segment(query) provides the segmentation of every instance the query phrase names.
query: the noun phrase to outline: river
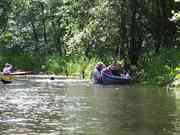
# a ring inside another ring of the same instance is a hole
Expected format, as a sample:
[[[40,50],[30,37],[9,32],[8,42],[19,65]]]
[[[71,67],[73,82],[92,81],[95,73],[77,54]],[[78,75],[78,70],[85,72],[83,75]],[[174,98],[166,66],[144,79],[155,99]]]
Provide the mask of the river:
[[[52,80],[35,78],[31,79],[23,79],[17,80],[10,84],[0,84],[0,131],[1,135],[180,135],[180,92],[172,90],[168,91],[164,88],[146,86],[121,86],[119,85],[111,86],[93,85],[87,81],[77,80]]]

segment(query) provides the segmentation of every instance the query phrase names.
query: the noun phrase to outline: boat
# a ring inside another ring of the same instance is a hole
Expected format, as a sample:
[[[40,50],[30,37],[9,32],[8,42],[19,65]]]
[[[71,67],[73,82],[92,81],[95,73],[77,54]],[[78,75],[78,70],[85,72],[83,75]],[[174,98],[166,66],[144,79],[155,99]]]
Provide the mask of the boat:
[[[12,83],[12,82],[14,79],[12,75],[4,75],[2,76],[1,77],[1,81],[3,84],[7,84]]]
[[[112,83],[112,85],[116,84],[123,85],[131,83],[130,82],[130,78],[127,78],[119,76],[110,75],[106,73],[103,72],[102,75],[102,84],[107,85],[111,85]]]
[[[7,75],[1,75],[0,79],[3,84],[7,84],[12,83],[12,82],[14,79],[14,75],[28,75],[32,74],[32,71],[15,71],[17,72],[13,72]]]

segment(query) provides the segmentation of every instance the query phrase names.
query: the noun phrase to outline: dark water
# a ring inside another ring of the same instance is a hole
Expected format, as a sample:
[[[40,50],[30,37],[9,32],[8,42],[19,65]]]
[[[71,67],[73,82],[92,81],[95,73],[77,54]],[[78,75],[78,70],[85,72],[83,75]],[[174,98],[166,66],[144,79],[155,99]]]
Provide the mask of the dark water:
[[[0,84],[0,135],[180,135],[180,92],[168,91],[166,89],[154,87],[130,86],[102,86],[98,85],[94,86],[87,82],[71,81],[60,82],[44,80],[20,80],[7,85]]]

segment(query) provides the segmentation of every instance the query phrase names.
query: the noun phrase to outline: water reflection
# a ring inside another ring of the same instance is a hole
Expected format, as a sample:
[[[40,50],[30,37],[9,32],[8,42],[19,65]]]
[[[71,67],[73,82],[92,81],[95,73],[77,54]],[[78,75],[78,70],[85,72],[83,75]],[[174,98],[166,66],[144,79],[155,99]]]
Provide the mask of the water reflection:
[[[155,87],[125,86],[112,86],[92,85],[85,81],[59,81],[53,82],[42,80],[43,81],[35,80],[28,80],[26,79],[6,85],[1,84],[0,93],[0,133],[4,135],[20,135],[24,134],[33,135],[97,135],[120,135],[118,134],[127,135],[174,135],[179,134],[180,120],[179,118],[180,114],[180,110],[178,106],[180,101],[176,99],[176,94],[173,92],[168,92],[164,89]]]

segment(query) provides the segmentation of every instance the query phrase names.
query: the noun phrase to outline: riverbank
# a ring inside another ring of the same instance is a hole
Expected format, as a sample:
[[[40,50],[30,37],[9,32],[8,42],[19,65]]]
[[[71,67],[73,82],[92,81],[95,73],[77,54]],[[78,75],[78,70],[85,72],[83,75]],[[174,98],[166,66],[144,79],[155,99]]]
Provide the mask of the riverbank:
[[[149,57],[150,58],[146,58],[143,63],[141,69],[143,74],[142,76],[144,77],[140,78],[143,80],[141,82],[146,84],[155,85],[159,85],[164,86],[173,82],[173,80],[175,80],[177,74],[177,70],[180,69],[180,54],[178,49],[174,48],[169,48],[171,49],[162,49],[159,53]]]
[[[77,79],[90,79],[91,75],[91,73],[94,69],[95,66],[98,61],[101,61],[108,65],[112,63],[112,61],[111,56],[109,59],[105,58],[101,58],[101,59],[96,57],[88,58],[84,56],[79,57],[75,56],[62,56],[56,55],[52,56],[48,56],[45,61],[37,62],[40,61],[37,57],[36,62],[34,57],[32,58],[26,59],[28,58],[26,53],[26,55],[19,56],[15,59],[12,59],[13,56],[7,55],[9,56],[1,56],[2,61],[1,62],[1,68],[3,67],[3,63],[6,63],[7,61],[12,64],[15,71],[21,69],[29,71],[32,71],[36,76],[37,77],[41,78],[42,75],[44,79],[44,77],[47,78],[47,79],[51,77],[55,78],[64,79],[70,78]],[[139,59],[137,65],[133,65],[130,63],[128,63],[128,69],[133,79],[134,84],[135,83],[147,85],[154,85],[165,86],[168,84],[172,83],[176,75],[176,71],[180,66],[179,64],[180,56],[179,50],[175,48],[170,48],[172,49],[161,49],[158,53],[146,54],[146,53],[140,58]],[[123,67],[124,58],[117,58],[117,62],[118,61],[122,62]],[[136,68],[131,68],[131,67],[135,67]]]

